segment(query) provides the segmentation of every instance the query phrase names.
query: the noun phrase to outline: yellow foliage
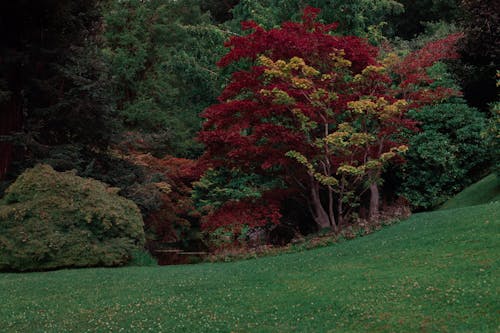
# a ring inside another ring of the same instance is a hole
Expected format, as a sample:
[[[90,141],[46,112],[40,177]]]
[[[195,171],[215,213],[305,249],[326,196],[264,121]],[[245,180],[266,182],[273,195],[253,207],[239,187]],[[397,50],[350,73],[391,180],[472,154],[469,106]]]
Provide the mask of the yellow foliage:
[[[331,80],[334,77],[330,74],[322,74],[321,79],[323,81]]]
[[[261,89],[260,92],[263,96],[272,97],[273,97],[273,103],[280,105],[291,105],[295,104],[295,102],[294,98],[288,95],[288,93],[284,91],[277,88],[273,88],[273,90]]]
[[[345,68],[349,68],[353,65],[351,61],[344,58],[345,54],[344,50],[340,50],[335,53],[330,54],[332,62],[332,67],[338,69]]]
[[[384,59],[381,62],[382,65],[387,68],[393,67],[393,66],[401,61],[400,57],[395,53],[391,52],[392,53],[388,53]]]
[[[368,160],[364,165],[365,169],[376,169],[381,168],[383,164],[382,163],[380,160]]]
[[[341,174],[354,175],[354,176],[358,175],[362,175],[364,172],[364,168],[363,166],[359,167],[357,167],[350,165],[341,165],[337,170],[337,174]]]
[[[350,141],[351,145],[360,146],[364,145],[367,143],[375,141],[376,137],[375,136],[368,133],[355,133],[351,135]]]
[[[304,78],[300,78],[295,76],[291,78],[292,87],[293,86],[294,88],[303,89],[308,89],[312,88],[313,84],[311,80]]]
[[[387,161],[391,159],[397,155],[395,153],[391,151],[392,152],[388,152],[381,154],[380,159],[382,161]]]
[[[285,154],[286,156],[294,159],[301,164],[305,166],[310,174],[313,174],[314,172],[314,168],[312,164],[308,161],[306,157],[299,152],[292,150],[290,151],[289,151]]]
[[[172,192],[172,187],[169,183],[165,182],[157,182],[153,184],[161,191],[166,194]]]
[[[310,120],[310,118],[303,114],[302,110],[298,108],[295,108],[290,111],[297,117],[301,125],[301,129],[306,132],[311,129],[313,129],[317,127],[317,123],[315,122]]]
[[[361,114],[366,112],[373,113],[378,105],[372,101],[368,99],[361,99],[363,100],[354,101],[350,102],[347,104],[350,109],[357,113]]]
[[[326,144],[331,145],[338,147],[346,147],[349,145],[348,138],[349,137],[351,133],[346,131],[342,131],[338,130],[330,134],[323,139]]]
[[[384,73],[386,70],[387,69],[383,66],[378,66],[370,65],[363,69],[362,74],[362,75],[367,76],[368,74],[375,73]]]
[[[314,173],[314,178],[321,184],[325,186],[335,186],[339,183],[337,179],[331,176],[327,176],[319,173]]]
[[[354,81],[357,82],[361,82],[368,78],[371,73],[383,73],[386,71],[386,67],[384,66],[378,66],[370,65],[368,66],[362,70],[361,74],[358,74],[354,76]]]
[[[316,76],[320,74],[320,72],[314,68],[305,64],[304,60],[298,57],[294,57],[288,62],[282,60],[278,60],[275,62],[271,59],[265,56],[260,56],[258,60],[259,64],[266,67],[265,74],[268,77],[275,77],[289,79],[293,78],[292,71],[296,71],[300,70],[302,74],[306,77],[311,77]]]

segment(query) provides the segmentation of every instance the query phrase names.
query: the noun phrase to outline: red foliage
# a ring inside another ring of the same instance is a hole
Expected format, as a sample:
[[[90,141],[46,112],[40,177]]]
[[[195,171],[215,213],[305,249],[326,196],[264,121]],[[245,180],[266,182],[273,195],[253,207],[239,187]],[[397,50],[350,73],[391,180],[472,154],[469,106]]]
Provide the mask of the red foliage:
[[[220,164],[248,167],[257,164],[263,169],[268,169],[274,166],[286,166],[292,162],[284,155],[292,147],[298,151],[306,150],[303,134],[281,124],[270,123],[268,118],[282,117],[287,122],[295,122],[287,107],[272,104],[269,98],[263,97],[260,91],[263,87],[262,76],[265,68],[261,66],[253,66],[250,71],[241,71],[234,73],[231,83],[226,88],[219,98],[220,104],[214,105],[205,110],[202,115],[207,120],[198,138],[208,147],[204,159],[208,159],[216,166]],[[245,37],[233,36],[225,45],[230,49],[229,53],[220,60],[219,66],[227,66],[232,63],[244,59],[256,60],[258,56],[264,54],[272,60],[287,59],[294,57],[300,57],[313,67],[324,67],[332,53],[343,51],[346,58],[352,62],[352,70],[357,73],[367,66],[376,63],[377,49],[368,44],[366,40],[352,36],[332,36],[325,33],[335,28],[335,25],[325,25],[314,21],[319,10],[309,7],[304,12],[304,23],[285,22],[280,28],[267,31],[248,21],[244,26],[255,31]],[[335,104],[335,110],[345,109],[347,102],[353,98],[341,98]],[[259,102],[253,99],[237,99],[238,95],[249,93],[260,98]],[[313,118],[318,118],[317,112],[303,104],[304,110]],[[301,96],[301,91],[287,91],[292,95]]]
[[[366,40],[352,36],[333,36],[325,33],[336,28],[338,24],[331,24],[327,25],[316,22],[315,19],[319,10],[308,6],[304,12],[304,23],[287,22],[283,24],[281,28],[273,29],[267,31],[252,22],[243,23],[244,28],[255,30],[251,34],[244,36],[233,36],[225,45],[232,50],[220,60],[218,65],[224,67],[236,61],[243,59],[255,60],[260,55],[264,54],[273,60],[284,59],[289,59],[295,56],[301,58],[314,67],[324,65],[325,61],[333,51],[344,50],[346,57],[352,61],[354,71],[360,71],[368,65],[375,63],[377,52],[376,48],[368,44]]]
[[[450,96],[456,92],[443,88],[430,88],[431,79],[425,70],[437,61],[458,57],[453,47],[461,35],[455,35],[429,44],[422,49],[412,53],[391,68],[367,67],[381,65],[377,60],[378,49],[368,44],[366,40],[352,36],[334,36],[327,34],[336,25],[325,25],[314,21],[319,10],[308,7],[304,12],[303,23],[286,22],[278,29],[265,30],[252,22],[244,23],[245,28],[254,30],[249,35],[233,37],[225,44],[231,50],[217,64],[223,67],[244,59],[253,61],[254,65],[249,70],[234,73],[231,81],[219,98],[219,103],[206,109],[202,115],[206,120],[198,138],[208,147],[201,160],[204,165],[233,167],[250,172],[273,174],[286,180],[295,179],[307,184],[309,177],[314,182],[313,172],[308,172],[285,154],[292,150],[301,154],[309,161],[317,161],[321,158],[326,173],[333,176],[341,165],[358,166],[375,159],[404,143],[399,134],[403,128],[415,130],[416,124],[405,116],[408,109],[422,106]],[[278,221],[278,203],[259,208],[254,203],[230,202],[211,214],[205,222],[207,228],[236,224],[251,220],[256,225]],[[352,123],[362,127],[361,131],[376,135],[376,141],[353,149],[347,153],[331,153],[315,143],[314,138],[324,138],[342,122]],[[275,64],[279,59],[287,62],[296,56],[325,76],[303,75],[300,68],[293,68],[290,75],[297,79],[306,78],[311,82],[309,86],[299,86],[292,84],[289,77],[265,76],[266,70],[272,70],[256,61],[262,54]],[[391,106],[401,97],[410,103],[405,107],[398,103],[398,112],[387,113],[387,118],[376,116],[367,111],[349,112],[349,103],[367,98],[376,101],[383,97]],[[310,121],[319,124],[315,130],[303,131],[304,125],[292,110],[297,110]],[[324,91],[336,93],[336,99],[326,95],[313,102],[311,93]],[[276,96],[268,93],[274,89],[284,93],[290,102],[276,102]],[[342,70],[335,63],[339,59],[348,60],[351,64]],[[356,81],[355,76],[361,72],[364,78]],[[393,80],[392,73],[399,77],[398,81]],[[376,176],[380,170],[369,171]],[[332,54],[339,55],[334,61]],[[318,193],[315,200],[320,202]]]
[[[428,43],[421,49],[409,54],[400,62],[395,65],[392,69],[395,74],[399,75],[399,91],[403,93],[404,98],[412,102],[412,106],[418,107],[440,101],[454,95],[460,95],[460,93],[451,89],[447,89],[439,87],[435,89],[425,89],[421,88],[430,85],[433,81],[427,73],[427,69],[435,63],[442,60],[458,59],[459,55],[457,51],[457,42],[464,37],[462,33],[456,33],[435,41]]]
[[[402,79],[401,86],[405,87],[411,84],[415,85],[421,82],[426,83],[430,80],[425,70],[438,61],[446,59],[458,59],[459,57],[456,47],[457,42],[463,37],[463,33],[456,33],[441,39],[427,43],[423,48],[411,53],[404,58],[402,62],[398,63],[393,69],[395,73],[400,75]]]
[[[182,237],[182,233],[188,230],[192,226],[190,221],[199,217],[191,215],[195,211],[191,197],[191,183],[200,178],[196,171],[196,161],[192,160],[167,156],[160,159],[147,154],[132,154],[127,155],[135,164],[143,166],[151,172],[156,172],[165,175],[168,181],[155,183],[154,184],[160,192],[162,204],[160,208],[147,216],[144,220],[145,226],[153,231],[156,236],[156,241],[172,243],[179,241]]]
[[[269,224],[278,224],[281,218],[280,207],[278,202],[263,205],[262,202],[238,201],[229,201],[219,209],[202,218],[203,228],[206,230],[212,231],[222,227],[226,228],[230,227],[234,233],[238,234],[240,228],[244,225],[255,227],[265,226]]]

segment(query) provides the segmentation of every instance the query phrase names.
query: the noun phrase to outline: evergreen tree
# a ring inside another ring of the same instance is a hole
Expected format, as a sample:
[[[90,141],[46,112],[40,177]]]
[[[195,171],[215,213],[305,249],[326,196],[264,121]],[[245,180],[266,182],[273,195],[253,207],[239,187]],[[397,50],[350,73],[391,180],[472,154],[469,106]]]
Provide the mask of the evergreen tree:
[[[498,90],[496,84],[496,72],[500,67],[500,2],[492,0],[462,0],[461,5],[465,14],[462,24],[466,36],[461,44],[461,53],[464,64],[461,74],[466,99],[473,105],[478,107],[484,110],[488,110],[488,104],[497,100],[498,96]]]
[[[373,34],[373,30],[391,14],[396,14],[401,12],[403,8],[399,2],[394,0],[291,0],[287,1],[275,0],[265,0],[261,1],[241,0],[233,10],[234,21],[230,24],[235,30],[241,21],[248,20],[253,20],[267,29],[279,26],[283,21],[296,21],[300,20],[300,12],[308,5],[322,9],[318,19],[326,23],[338,22],[339,25],[336,31],[338,34],[345,35],[367,36]]]
[[[200,5],[202,10],[209,11],[216,22],[221,23],[225,22],[232,19],[232,9],[238,4],[240,0],[201,0]]]
[[[106,71],[95,37],[100,28],[98,1],[54,1],[44,0],[35,2],[24,0],[18,1],[5,1],[0,4],[0,32],[3,43],[0,47],[0,76],[3,80],[1,86],[2,93],[0,121],[3,125],[1,134],[4,141],[2,149],[0,160],[9,162],[11,156],[12,143],[23,147],[17,161],[25,160],[29,163],[49,157],[54,148],[69,145],[75,146],[84,151],[95,151],[106,146],[109,136],[109,116],[112,109],[112,104],[108,93]],[[0,177],[7,170],[0,170]]]
[[[194,138],[201,125],[201,120],[198,116],[199,112],[215,101],[225,81],[225,77],[215,66],[216,61],[223,52],[223,43],[228,33],[211,24],[210,16],[202,12],[197,1],[189,0],[176,1],[168,0],[147,1],[128,0],[111,3],[105,14],[106,32],[106,53],[112,66],[112,73],[115,78],[115,94],[118,99],[118,108],[125,125],[130,130],[156,134],[156,150],[163,153],[168,152],[183,156],[197,155],[202,148],[195,142]]]
[[[462,14],[459,7],[459,1],[455,0],[398,0],[404,7],[404,11],[394,14],[388,17],[389,25],[388,30],[388,34],[408,40],[413,38],[425,32],[427,22],[433,22],[442,21],[450,23],[456,22]]]

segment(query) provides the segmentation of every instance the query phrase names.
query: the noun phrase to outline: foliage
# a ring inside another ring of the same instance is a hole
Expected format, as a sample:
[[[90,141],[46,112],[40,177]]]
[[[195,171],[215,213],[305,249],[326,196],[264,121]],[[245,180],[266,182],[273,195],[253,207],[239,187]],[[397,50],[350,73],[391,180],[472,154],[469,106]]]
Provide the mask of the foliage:
[[[408,40],[412,39],[424,32],[427,25],[431,22],[436,22],[440,21],[448,23],[457,23],[462,14],[459,4],[461,0],[421,0],[417,1],[411,0],[397,0],[403,6],[404,10],[389,16],[386,20],[388,21],[387,34],[391,36],[396,36]]]
[[[79,177],[71,172],[59,173],[46,165],[38,165],[34,168],[26,170],[7,190],[0,207],[0,269],[25,271],[30,270],[45,270],[66,267],[113,266],[125,265],[130,259],[132,251],[143,245],[144,239],[143,225],[139,210],[135,204],[117,195],[118,189],[110,188],[98,181]]]
[[[105,148],[112,132],[113,124],[111,119],[113,103],[109,88],[109,74],[100,51],[99,40],[96,36],[99,30],[99,9],[97,1],[39,1],[35,2],[23,1],[4,2],[0,5],[2,44],[0,51],[0,75],[8,92],[1,105],[2,113],[0,121],[11,125],[6,132],[0,130],[1,139],[16,145],[16,160],[21,162],[26,158],[26,164],[31,164],[45,157],[47,152],[53,147],[72,144],[92,152]],[[9,151],[7,146],[0,154],[0,160],[9,159],[4,153]]]
[[[468,106],[462,98],[453,96],[444,100],[434,99],[434,104],[426,107],[417,112],[413,111],[409,115],[418,122],[420,131],[416,133],[408,133],[410,148],[406,156],[407,164],[394,173],[399,179],[398,183],[403,185],[397,191],[409,200],[413,207],[419,209],[429,209],[441,204],[448,198],[476,180],[484,174],[488,167],[494,154],[489,141],[484,139],[492,136],[487,133],[487,121],[484,115],[476,109]],[[459,89],[455,79],[450,73],[450,67],[439,61],[426,70],[427,79],[432,80],[431,86],[455,90]]]
[[[228,21],[232,18],[232,9],[238,4],[240,0],[201,0],[200,5],[201,9],[210,12],[212,17],[214,18],[216,22],[221,23]]]
[[[486,120],[483,114],[476,109],[467,106],[464,101],[450,102],[424,107],[420,111],[411,113],[411,117],[420,123],[421,132],[410,136],[409,143],[410,148],[406,156],[407,162],[403,169],[401,176],[403,180],[402,189],[399,193],[406,197],[414,207],[428,209],[440,205],[450,196],[456,193],[475,180],[478,175],[486,169],[490,159],[489,149],[483,137],[486,127]]]
[[[490,142],[491,151],[493,152],[493,171],[500,175],[500,154],[498,153],[500,150],[500,101],[492,104],[492,116],[490,120],[490,125],[488,129],[487,136]]]
[[[409,108],[416,109],[454,94],[453,89],[433,85],[434,81],[425,70],[440,59],[457,57],[452,47],[460,35],[455,35],[433,42],[401,59],[391,53],[382,61],[376,60],[378,50],[362,39],[351,36],[333,36],[327,33],[337,25],[326,25],[315,22],[319,10],[308,7],[304,12],[303,23],[285,23],[279,28],[266,30],[250,21],[244,25],[254,31],[243,37],[232,37],[227,44],[231,51],[218,62],[222,67],[241,60],[253,61],[253,66],[247,71],[242,70],[233,74],[233,78],[220,97],[220,103],[209,107],[202,115],[207,119],[199,138],[208,147],[203,159],[216,168],[222,167],[239,169],[245,174],[260,174],[279,178],[292,190],[302,194],[318,226],[337,229],[356,204],[360,195],[369,188],[372,196],[370,211],[374,216],[378,211],[378,184],[382,169],[387,162],[406,150],[401,133],[402,129],[412,129],[415,123],[404,116]],[[226,207],[221,207],[216,213],[226,215]],[[223,215],[225,223],[231,223],[229,216]],[[268,191],[270,197],[274,191]]]
[[[492,153],[492,171],[498,175],[500,175],[500,110],[500,92],[498,95],[498,100],[490,105],[491,115],[489,119],[489,124],[485,136],[489,146]],[[496,80],[497,78],[496,87],[500,87],[500,69],[496,74]]]
[[[146,234],[146,248],[152,252],[165,243],[180,243],[176,245],[184,247],[195,238],[200,238],[195,231],[199,228],[198,217],[193,213],[194,208],[190,198],[191,192],[191,182],[200,178],[198,174],[192,173],[194,161],[170,156],[159,158],[143,152],[148,150],[150,146],[142,142],[136,142],[138,137],[129,133],[125,133],[128,140],[116,145],[107,153],[88,156],[82,156],[83,152],[75,146],[69,146],[59,150],[53,149],[44,161],[58,171],[76,169],[79,174],[84,177],[97,179],[119,189],[119,194],[135,203],[139,208],[144,221]],[[83,162],[92,160],[90,164]]]
[[[390,208],[389,215],[384,209],[385,216],[376,223],[369,223],[366,221],[348,227],[344,229],[339,233],[335,233],[330,230],[326,229],[304,236],[298,235],[294,232],[290,242],[270,245],[262,244],[255,245],[251,242],[242,243],[234,245],[234,241],[228,246],[222,245],[211,251],[206,259],[211,262],[228,262],[252,259],[271,256],[300,252],[341,243],[348,240],[353,240],[359,237],[364,237],[406,220],[411,214],[409,207],[399,203]],[[228,233],[225,240],[230,239],[233,235]],[[221,234],[218,229],[215,233],[220,237]],[[278,228],[285,227],[282,223]],[[268,238],[273,238],[270,234]]]
[[[463,82],[465,96],[469,103],[486,111],[491,103],[497,100],[498,94],[495,75],[500,66],[500,5],[498,1],[490,0],[462,0],[461,5],[464,12],[464,16],[461,23],[465,33],[465,37],[460,44],[460,52],[465,66],[461,70],[460,74]]]
[[[279,180],[253,173],[247,174],[236,168],[229,169],[223,168],[207,170],[198,182],[195,181],[192,196],[197,208],[203,215],[202,223],[205,229],[212,230],[222,227],[229,227],[236,228],[235,233],[239,234],[239,230],[243,224],[250,227],[264,226],[270,223],[278,223],[280,218],[279,209],[274,201],[267,196],[266,192],[283,187]],[[262,208],[267,205],[267,209]],[[275,216],[268,219],[269,216]]]
[[[406,40],[402,38],[397,36],[391,39],[390,42],[392,49],[396,50],[398,54],[407,54],[414,51],[420,49],[430,42],[438,40],[445,38],[450,35],[456,34],[461,32],[461,29],[457,23],[450,23],[443,20],[435,22],[427,22],[423,23],[425,30],[420,34],[414,38],[410,40]]]
[[[390,0],[375,1],[371,0],[311,0],[307,1],[297,0],[282,1],[278,0],[252,1],[248,0],[241,0],[233,10],[233,20],[232,25],[236,27],[241,21],[252,20],[267,29],[278,27],[282,22],[289,21],[300,21],[300,14],[307,5],[322,9],[319,18],[322,22],[328,23],[339,22],[337,33],[345,35],[368,36],[390,14],[402,12],[403,7],[398,1]]]
[[[168,246],[187,247],[191,249],[198,246],[201,241],[201,235],[199,235],[199,217],[195,212],[194,202],[191,198],[192,183],[199,178],[195,168],[195,161],[166,155],[162,158],[156,158],[148,154],[130,152],[126,158],[132,163],[143,168],[144,172],[150,176],[144,192],[144,196],[154,194],[158,196],[159,204],[144,214],[144,221],[147,239],[147,247],[154,255],[154,251]]]
[[[66,146],[62,149],[52,149],[49,154],[43,161],[58,170],[67,170],[76,169],[81,176],[97,179],[120,189],[119,194],[135,203],[139,207],[145,223],[146,239],[146,247],[152,252],[165,243],[179,243],[175,246],[189,247],[194,238],[200,238],[196,231],[199,227],[198,218],[193,212],[194,208],[190,198],[191,188],[191,182],[198,179],[199,175],[192,173],[194,161],[170,156],[159,158],[143,152],[151,150],[151,146],[133,133],[123,133],[127,140],[112,146],[109,152],[87,156],[76,146]],[[83,162],[92,160],[90,164]]]
[[[57,146],[52,147],[42,155],[35,155],[31,158],[39,160],[43,163],[49,165],[57,171],[76,170],[77,174],[85,178],[93,178],[120,189],[120,195],[135,202],[140,209],[143,217],[149,215],[152,211],[156,210],[161,206],[160,191],[153,183],[157,182],[163,177],[157,172],[151,172],[145,166],[136,164],[126,158],[128,151],[121,151],[117,148],[124,148],[118,144],[108,151],[90,152],[80,145],[70,144]]]
[[[0,322],[7,331],[139,331],[200,332],[229,331],[262,332],[391,332],[445,331],[494,332],[498,330],[498,299],[496,291],[498,284],[498,239],[500,203],[462,209],[416,214],[409,220],[368,236],[315,250],[239,262],[161,267],[127,267],[115,269],[65,270],[51,273],[9,274],[0,274]],[[104,280],[105,287],[96,289]]]
[[[481,65],[498,65],[498,56],[500,53],[500,43],[499,39],[500,31],[500,6],[497,1],[487,0],[463,0],[461,3],[465,13],[464,21],[465,29],[465,36],[461,50],[466,62]]]
[[[46,107],[38,107],[35,114],[27,120],[27,126],[34,129],[37,142],[47,145],[53,146],[65,144],[77,145],[79,144],[90,149],[105,149],[114,131],[113,111],[114,107],[111,95],[110,76],[107,65],[103,62],[103,55],[95,41],[91,40],[80,46],[72,46],[66,62],[62,64],[53,64],[55,77],[44,83],[50,86],[44,86],[40,92],[44,94],[44,98],[55,100]],[[65,87],[63,95],[60,91],[61,86]]]
[[[149,252],[142,250],[136,250],[132,252],[131,256],[132,258],[128,265],[128,266],[147,267],[153,267],[158,265],[157,261],[156,260]]]
[[[445,60],[457,59],[458,55],[456,49],[456,45],[462,36],[460,33],[455,33],[444,38],[428,42],[423,47],[408,54],[400,62],[393,58],[393,73],[399,76],[401,92],[405,98],[413,101],[412,107],[417,107],[425,105],[437,104],[444,101],[450,97],[460,95],[456,85],[448,76],[449,75],[442,66],[436,64],[437,62]]]
[[[180,156],[193,156],[199,153],[200,147],[193,139],[201,123],[198,115],[200,111],[215,101],[225,78],[214,65],[222,53],[222,45],[227,33],[211,24],[209,16],[201,12],[198,2],[190,0],[174,1],[169,0],[151,1],[129,0],[125,1],[113,1],[104,13],[106,46],[104,50],[111,65],[111,71],[115,78],[114,92],[118,100],[118,108],[126,128],[151,133],[163,132],[167,134],[161,143],[164,149],[156,148],[164,153],[173,152]]]

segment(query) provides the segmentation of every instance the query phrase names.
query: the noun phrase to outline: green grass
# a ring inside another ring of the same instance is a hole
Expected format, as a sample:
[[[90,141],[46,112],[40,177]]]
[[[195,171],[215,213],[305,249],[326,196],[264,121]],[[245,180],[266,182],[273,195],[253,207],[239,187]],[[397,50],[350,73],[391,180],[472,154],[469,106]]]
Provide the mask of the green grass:
[[[500,201],[500,180],[497,175],[491,173],[490,175],[470,186],[443,204],[439,209],[451,209],[464,207],[478,205],[495,201]]]
[[[499,332],[499,300],[500,206],[499,202],[480,206],[418,214],[406,221],[371,235],[328,247],[304,252],[237,262],[183,266],[151,267],[129,267],[113,269],[87,269],[21,274],[0,274],[0,332],[35,332],[39,331],[68,332],[100,331],[209,332],[419,332]]]

